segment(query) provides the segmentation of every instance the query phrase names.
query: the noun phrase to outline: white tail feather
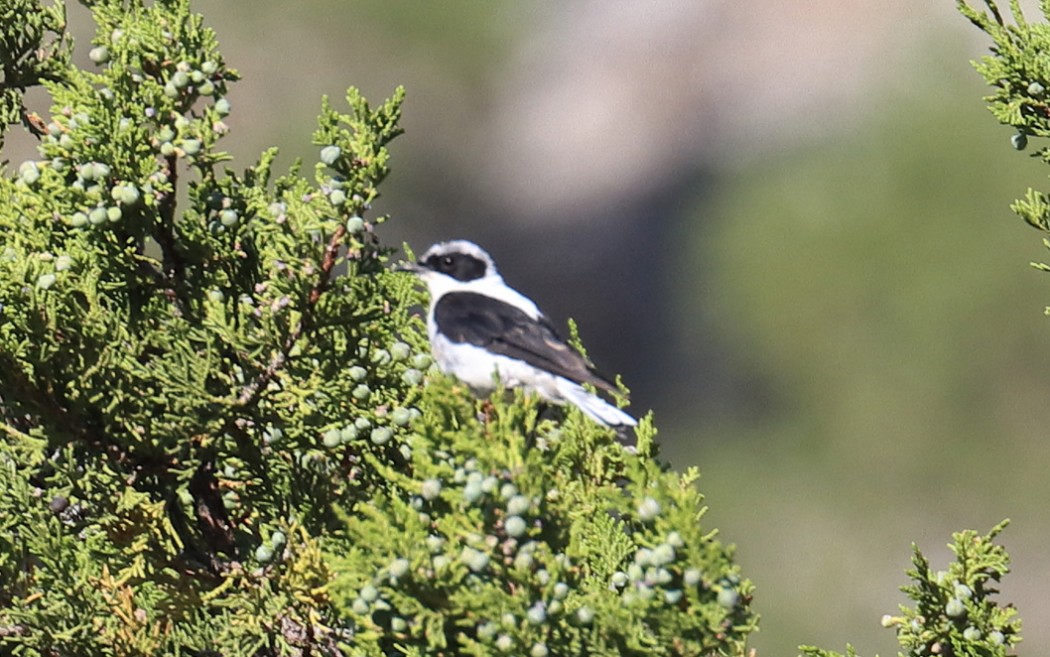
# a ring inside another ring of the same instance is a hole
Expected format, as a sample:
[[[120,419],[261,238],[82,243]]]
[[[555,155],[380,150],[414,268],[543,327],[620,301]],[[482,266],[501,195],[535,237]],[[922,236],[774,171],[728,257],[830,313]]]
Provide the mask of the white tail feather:
[[[595,421],[608,427],[628,426],[632,427],[637,425],[637,421],[628,414],[597,396],[587,391],[581,386],[564,379],[559,379],[556,387],[563,398],[577,407],[586,415]]]

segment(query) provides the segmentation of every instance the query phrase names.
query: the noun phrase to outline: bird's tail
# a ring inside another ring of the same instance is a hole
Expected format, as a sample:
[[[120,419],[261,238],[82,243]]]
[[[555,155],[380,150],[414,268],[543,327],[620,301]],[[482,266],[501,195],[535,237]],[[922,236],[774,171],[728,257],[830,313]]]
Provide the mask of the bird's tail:
[[[637,425],[637,420],[625,412],[586,390],[582,386],[561,378],[558,382],[558,390],[565,399],[577,407],[586,415],[598,423],[611,427],[633,427]]]

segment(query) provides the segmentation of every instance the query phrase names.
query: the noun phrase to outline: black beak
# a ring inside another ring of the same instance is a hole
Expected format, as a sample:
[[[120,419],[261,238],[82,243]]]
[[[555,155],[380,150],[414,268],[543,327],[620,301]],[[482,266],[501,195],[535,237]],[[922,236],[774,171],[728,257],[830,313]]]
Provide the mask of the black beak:
[[[426,268],[422,262],[417,262],[405,261],[394,266],[394,271],[404,271],[414,273],[419,273],[426,270]]]

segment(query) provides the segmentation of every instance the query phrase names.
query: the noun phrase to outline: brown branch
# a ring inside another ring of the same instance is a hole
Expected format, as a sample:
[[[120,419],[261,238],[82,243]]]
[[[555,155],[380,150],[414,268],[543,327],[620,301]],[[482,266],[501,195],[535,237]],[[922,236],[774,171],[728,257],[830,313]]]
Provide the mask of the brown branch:
[[[289,352],[295,344],[312,325],[312,315],[310,311],[316,306],[331,279],[331,273],[337,260],[338,252],[346,233],[345,225],[339,225],[326,246],[322,259],[318,281],[307,295],[307,304],[299,321],[289,334],[281,348],[272,358],[265,370],[254,380],[244,387],[238,397],[238,405],[248,406],[256,401],[259,391],[269,383],[280,369],[286,364]]]
[[[165,273],[170,277],[181,282],[185,272],[185,264],[178,250],[174,233],[176,202],[176,190],[178,175],[176,167],[177,159],[174,154],[166,157],[167,176],[173,190],[161,198],[159,206],[159,212],[162,230],[157,234],[157,240],[163,255]]]

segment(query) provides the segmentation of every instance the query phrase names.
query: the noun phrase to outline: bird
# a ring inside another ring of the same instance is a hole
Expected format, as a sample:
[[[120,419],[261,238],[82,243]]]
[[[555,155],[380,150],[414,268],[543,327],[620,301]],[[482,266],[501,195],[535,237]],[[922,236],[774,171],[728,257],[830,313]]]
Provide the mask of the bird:
[[[457,378],[478,395],[488,395],[500,384],[507,388],[520,387],[555,405],[572,404],[595,422],[608,427],[623,428],[637,426],[637,419],[584,388],[585,383],[613,394],[617,387],[597,371],[582,355],[567,344],[533,301],[505,283],[490,255],[475,243],[459,239],[433,244],[416,262],[406,261],[400,268],[415,274],[425,283],[430,293],[427,326],[433,357],[440,370]]]

